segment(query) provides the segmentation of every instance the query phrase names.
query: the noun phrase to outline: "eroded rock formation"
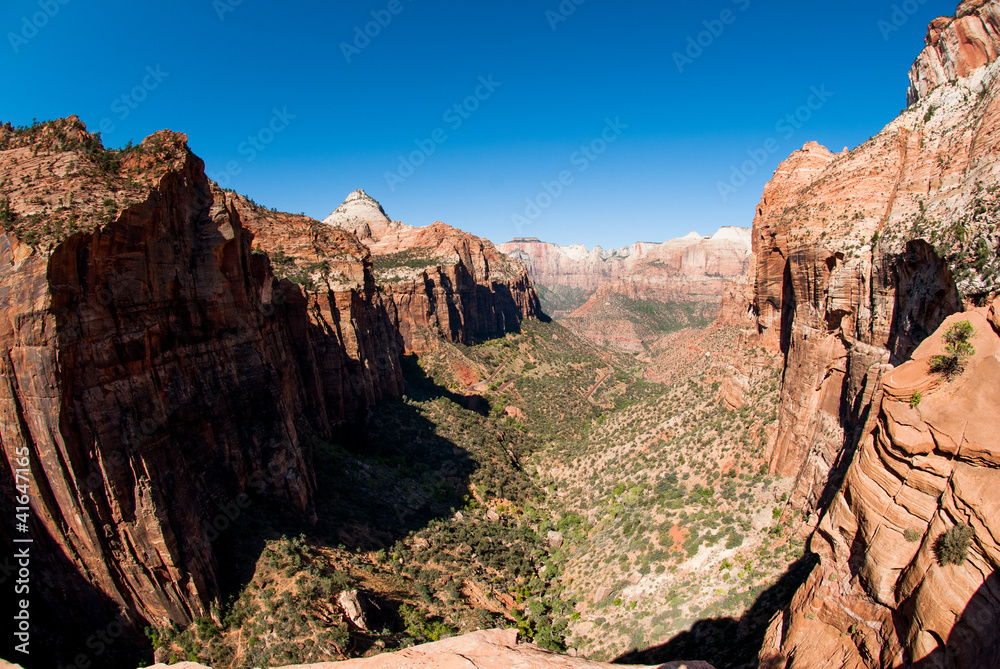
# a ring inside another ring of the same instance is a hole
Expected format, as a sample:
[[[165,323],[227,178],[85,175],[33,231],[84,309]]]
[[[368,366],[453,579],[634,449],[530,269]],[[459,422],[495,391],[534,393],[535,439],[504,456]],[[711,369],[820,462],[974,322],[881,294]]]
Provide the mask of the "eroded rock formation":
[[[375,274],[382,291],[388,299],[393,318],[406,350],[420,353],[434,348],[439,337],[468,344],[479,338],[517,330],[524,319],[542,316],[538,297],[523,264],[499,252],[492,243],[439,222],[425,227],[414,227],[390,221],[379,204],[362,191],[356,191],[324,221],[330,226],[355,231],[374,257]]]
[[[926,40],[927,48],[921,53],[910,72],[910,88],[907,99],[910,104],[917,102],[938,86],[955,81],[996,60],[1000,52],[1000,11],[991,0],[967,0],[960,4],[955,17],[940,17],[930,24]]]
[[[503,252],[524,262],[534,283],[551,291],[566,289],[574,290],[575,299],[567,302],[563,309],[549,315],[566,317],[600,289],[613,291],[637,300],[685,303],[701,303],[716,306],[720,303],[726,281],[745,276],[751,266],[749,229],[726,227],[710,237],[703,237],[695,233],[659,244],[642,242],[608,252],[598,246],[589,251],[581,245],[563,247],[533,239],[516,239],[497,247]]]
[[[311,359],[320,367],[319,381],[325,389],[315,401],[334,404],[330,409],[336,416],[363,416],[385,395],[402,395],[403,386],[399,357],[403,347],[394,322],[392,305],[376,287],[371,253],[353,234],[303,216],[274,212],[254,205],[241,196],[231,196],[244,226],[253,233],[254,250],[268,254],[277,278],[265,285],[266,309],[279,308],[284,304],[295,304],[298,309],[286,313],[302,358]],[[321,406],[320,414],[329,410]]]
[[[1000,239],[996,230],[1000,107],[993,82],[997,69],[994,61],[952,82],[937,85],[870,141],[849,152],[834,154],[812,142],[783,162],[765,191],[754,221],[754,249],[757,260],[754,309],[764,341],[787,352],[779,438],[770,466],[775,474],[799,477],[793,502],[803,510],[828,501],[845,471],[885,364],[905,361],[922,339],[937,328],[945,317],[961,309],[963,300],[979,300],[997,290],[1000,261],[996,251]],[[965,3],[965,21],[990,22],[996,3]],[[938,44],[926,47],[937,54]]]
[[[144,622],[184,624],[213,612],[220,602],[216,537],[257,498],[275,500],[298,517],[311,518],[314,483],[307,434],[331,437],[337,425],[382,397],[402,392],[388,316],[379,309],[366,252],[349,234],[313,246],[347,277],[339,289],[308,298],[296,283],[276,280],[267,256],[253,252],[253,233],[243,222],[251,219],[265,241],[270,223],[281,223],[284,238],[305,245],[304,221],[253,215],[242,200],[220,190],[205,177],[203,163],[189,151],[184,135],[163,131],[122,156],[106,152],[75,117],[19,132],[0,130],[0,207],[4,231],[0,235],[0,362],[5,380],[0,389],[0,433],[4,454],[0,485],[12,491],[20,456],[27,452],[31,482],[31,535],[38,543],[31,577],[40,584],[32,607],[36,638],[48,641],[34,653],[83,648],[83,639],[111,623],[132,631]],[[14,516],[7,493],[0,505],[6,517]],[[389,356],[379,364],[370,364],[376,354]]]
[[[995,443],[1000,385],[995,295],[1000,291],[997,223],[1000,186],[1000,101],[996,100],[998,2],[963,2],[956,17],[932,22],[926,48],[911,71],[911,107],[877,136],[855,150],[836,155],[812,143],[783,163],[766,189],[753,227],[757,272],[753,305],[763,341],[786,354],[779,433],[771,460],[772,472],[796,478],[793,505],[822,515],[810,546],[822,559],[787,611],[775,617],[760,657],[766,669],[820,667],[1000,667],[996,634],[1000,607],[998,517],[993,500],[1000,462]],[[930,371],[929,358],[944,351],[944,334],[958,321],[974,324],[976,353],[963,374],[950,381]],[[955,565],[942,558],[939,541],[952,528],[967,523],[973,530],[967,560]]]
[[[787,611],[773,622],[761,659],[765,667],[807,668],[826,662],[835,667],[942,667],[968,669],[1000,666],[1000,644],[995,633],[1000,625],[1000,506],[994,493],[1000,488],[1000,448],[995,444],[1000,422],[1000,333],[991,326],[986,308],[952,316],[915,351],[911,361],[885,372],[867,432],[841,489],[836,493],[809,546],[822,559]],[[930,357],[944,352],[944,332],[962,319],[970,321],[977,332],[972,341],[976,351],[963,373],[950,382],[930,370]],[[952,528],[967,524],[974,530],[971,545],[963,564],[945,563],[939,545],[942,536]]]

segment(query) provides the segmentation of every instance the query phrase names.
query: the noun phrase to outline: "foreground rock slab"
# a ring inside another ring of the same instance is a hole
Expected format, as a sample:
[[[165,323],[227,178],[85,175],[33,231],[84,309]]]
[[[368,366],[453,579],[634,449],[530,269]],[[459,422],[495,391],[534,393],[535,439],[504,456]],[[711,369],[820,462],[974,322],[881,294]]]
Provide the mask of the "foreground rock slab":
[[[416,669],[421,668],[448,669],[468,669],[472,667],[483,669],[577,669],[623,668],[627,665],[614,665],[560,655],[525,644],[519,644],[517,630],[494,630],[475,632],[462,636],[373,657],[339,662],[291,666],[282,669]],[[702,662],[674,662],[654,666],[658,669],[714,669],[709,664]],[[208,669],[202,665],[191,663],[182,663],[169,667],[162,664],[155,665],[150,669]]]

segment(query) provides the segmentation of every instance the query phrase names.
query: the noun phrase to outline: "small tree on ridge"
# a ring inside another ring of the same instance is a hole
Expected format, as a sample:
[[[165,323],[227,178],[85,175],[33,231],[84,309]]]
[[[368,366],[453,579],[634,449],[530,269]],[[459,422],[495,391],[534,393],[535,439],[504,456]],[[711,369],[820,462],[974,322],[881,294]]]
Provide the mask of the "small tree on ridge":
[[[945,354],[932,356],[930,363],[931,372],[943,374],[946,378],[950,379],[959,374],[964,370],[967,360],[975,354],[975,349],[969,341],[976,331],[970,321],[966,320],[953,324],[944,335],[945,345]]]

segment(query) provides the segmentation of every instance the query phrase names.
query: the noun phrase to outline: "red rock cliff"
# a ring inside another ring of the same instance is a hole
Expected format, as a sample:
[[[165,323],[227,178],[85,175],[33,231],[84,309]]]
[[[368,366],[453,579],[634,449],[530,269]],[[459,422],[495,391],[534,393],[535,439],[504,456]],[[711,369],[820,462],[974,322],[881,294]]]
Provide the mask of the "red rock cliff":
[[[787,610],[774,619],[760,662],[766,669],[820,667],[1000,667],[1000,654],[995,635],[1000,598],[996,514],[989,492],[1000,483],[994,437],[998,398],[996,305],[987,309],[1000,290],[1000,201],[1000,106],[993,39],[1000,2],[963,2],[956,17],[934,21],[928,47],[915,67],[913,105],[874,138],[851,152],[835,154],[811,143],[784,162],[765,191],[755,221],[756,286],[752,306],[763,341],[786,353],[779,432],[771,461],[772,472],[797,478],[792,503],[820,520],[810,545],[822,560]],[[929,371],[928,357],[941,352],[946,329],[961,319],[974,323],[976,354],[965,373],[949,384]],[[961,565],[943,564],[936,549],[942,534],[961,523],[974,530],[968,560]]]
[[[995,61],[1000,53],[1000,8],[988,0],[966,0],[959,7],[955,17],[940,17],[930,24],[926,40],[927,46],[917,59],[909,73],[910,83],[908,102],[912,104],[924,98],[931,91],[939,86],[967,76],[976,70]]]
[[[34,624],[54,623],[35,632],[55,647],[76,648],[72,634],[87,636],[117,615],[128,624],[183,622],[211,614],[220,601],[213,522],[240,510],[248,492],[281,501],[291,513],[312,516],[312,460],[302,434],[332,435],[336,425],[382,396],[400,393],[401,383],[387,316],[379,310],[366,254],[353,238],[315,244],[325,253],[335,246],[346,288],[307,298],[296,284],[275,279],[267,256],[252,252],[253,234],[244,224],[244,217],[266,235],[276,218],[248,212],[245,202],[214,187],[205,176],[202,162],[187,149],[185,135],[159,132],[123,157],[105,151],[76,118],[24,130],[0,129],[0,367],[0,437],[4,452],[0,483],[11,491],[17,455],[27,452],[30,459],[32,535],[38,543],[33,575],[38,584]],[[1,504],[5,517],[13,515],[6,493]]]
[[[841,489],[835,494],[809,546],[822,559],[789,608],[774,619],[761,655],[762,668],[806,669],[817,666],[875,668],[902,667],[976,669],[1000,666],[1000,646],[996,634],[1000,621],[1000,505],[994,492],[1000,488],[1000,454],[995,437],[1000,427],[1000,327],[997,300],[991,313],[984,309],[952,316],[916,350],[911,360],[885,374],[877,393],[871,421]],[[976,334],[972,341],[976,352],[961,375],[950,383],[929,371],[929,357],[943,352],[946,329],[964,319],[973,324]],[[962,524],[972,528],[967,555],[960,564],[944,561],[939,543],[944,535]]]
[[[754,305],[763,339],[787,353],[779,438],[771,466],[773,473],[798,477],[794,502],[803,509],[828,500],[844,473],[884,364],[904,362],[919,343],[966,300],[983,300],[998,289],[1000,271],[996,250],[1000,241],[995,224],[999,174],[1000,103],[996,98],[995,61],[931,91],[871,140],[849,152],[834,154],[812,142],[783,162],[766,188],[754,221],[753,242],[757,263]],[[991,17],[998,4],[981,4],[975,11]]]
[[[324,221],[328,226],[355,231],[373,255],[376,278],[389,303],[389,308],[406,349],[420,353],[433,348],[440,337],[467,343],[483,337],[517,330],[522,320],[542,316],[537,294],[523,264],[499,252],[492,243],[439,222],[425,227],[413,227],[389,220],[379,204],[362,191],[356,191]]]

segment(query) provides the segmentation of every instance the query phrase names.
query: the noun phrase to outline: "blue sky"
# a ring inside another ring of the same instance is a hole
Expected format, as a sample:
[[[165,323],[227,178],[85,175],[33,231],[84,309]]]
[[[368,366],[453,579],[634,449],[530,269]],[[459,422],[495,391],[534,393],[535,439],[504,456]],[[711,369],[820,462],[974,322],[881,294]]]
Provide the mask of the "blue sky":
[[[816,140],[835,150],[858,145],[891,121],[905,105],[908,69],[921,49],[929,20],[955,12],[956,0],[803,2],[750,0],[710,0],[697,3],[591,0],[347,0],[335,3],[208,0],[148,1],[6,0],[0,8],[0,68],[5,91],[0,97],[0,120],[16,124],[77,114],[96,132],[104,123],[106,145],[119,146],[164,128],[185,132],[212,177],[268,206],[323,218],[355,188],[365,188],[396,219],[419,226],[440,220],[501,243],[520,234],[550,241],[616,247],[638,240],[660,241],[696,230],[707,235],[722,225],[750,225],[764,185],[782,159],[808,141]],[[732,168],[755,158],[744,185]],[[720,195],[720,181],[734,187]]]

